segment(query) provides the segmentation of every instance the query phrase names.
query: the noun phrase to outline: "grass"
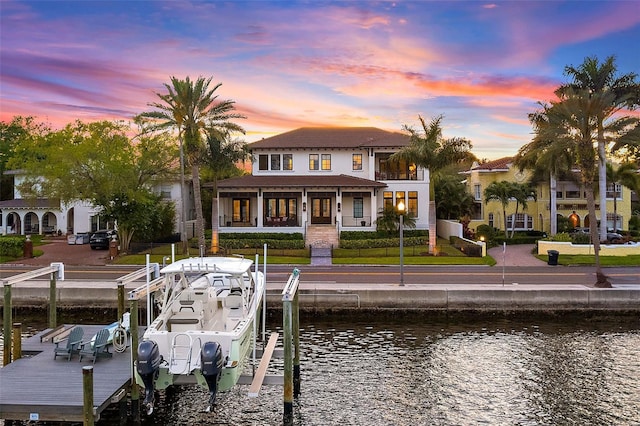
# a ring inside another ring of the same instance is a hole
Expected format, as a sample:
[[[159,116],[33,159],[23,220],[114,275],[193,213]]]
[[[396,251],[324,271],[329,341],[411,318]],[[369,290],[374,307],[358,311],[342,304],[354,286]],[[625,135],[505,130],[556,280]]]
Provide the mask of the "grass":
[[[640,266],[640,255],[629,255],[625,256],[599,256],[601,266],[605,266],[609,267],[616,266]],[[590,266],[595,265],[595,255],[570,255],[560,254],[558,258],[558,264],[565,266]],[[537,255],[536,257],[546,262],[548,258],[546,255]]]

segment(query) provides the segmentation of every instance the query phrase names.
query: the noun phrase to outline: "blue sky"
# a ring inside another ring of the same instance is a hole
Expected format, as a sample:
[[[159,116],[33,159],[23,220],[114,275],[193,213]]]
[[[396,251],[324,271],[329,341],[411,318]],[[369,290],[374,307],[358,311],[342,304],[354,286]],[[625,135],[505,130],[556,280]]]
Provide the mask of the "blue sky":
[[[476,156],[491,159],[513,154],[532,137],[527,114],[536,110],[538,102],[553,99],[553,90],[568,79],[563,75],[565,65],[579,65],[588,56],[616,56],[619,73],[640,72],[640,1],[396,1],[287,2],[283,1],[80,1],[0,2],[0,118],[5,121],[16,115],[33,115],[57,128],[75,120],[128,119],[146,109],[171,76],[213,77],[220,99],[232,99],[247,118],[238,122],[247,130],[245,139],[249,142],[304,126],[372,126],[399,132],[403,125],[419,126],[418,115],[428,118],[443,114],[444,135],[470,138]]]

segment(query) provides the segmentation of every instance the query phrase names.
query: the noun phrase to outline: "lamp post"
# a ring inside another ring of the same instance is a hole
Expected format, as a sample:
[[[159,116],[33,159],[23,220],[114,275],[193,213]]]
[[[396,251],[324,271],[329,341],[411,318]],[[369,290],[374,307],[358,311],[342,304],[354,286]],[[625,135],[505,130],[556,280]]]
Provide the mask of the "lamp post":
[[[399,233],[400,239],[399,237],[400,251],[400,286],[404,286],[404,273],[403,268],[404,264],[403,245],[403,218],[405,209],[405,205],[402,200],[398,202],[397,207],[399,214]]]

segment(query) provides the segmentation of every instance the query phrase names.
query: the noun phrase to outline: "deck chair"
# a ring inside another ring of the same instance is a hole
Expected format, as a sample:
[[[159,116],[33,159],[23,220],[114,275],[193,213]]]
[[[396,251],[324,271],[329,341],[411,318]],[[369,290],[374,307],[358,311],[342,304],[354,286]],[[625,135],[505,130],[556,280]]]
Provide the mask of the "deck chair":
[[[82,327],[74,327],[71,331],[69,335],[65,340],[59,341],[55,343],[54,354],[54,360],[59,356],[67,356],[68,361],[71,360],[72,354],[78,354],[80,350],[81,345],[83,336],[83,331]],[[60,344],[64,342],[64,346]]]
[[[109,345],[108,341],[109,339],[110,333],[108,329],[102,329],[95,335],[95,340],[83,343],[79,352],[79,360],[82,361],[82,356],[93,356],[93,363],[95,364],[96,360],[100,357],[104,357],[109,358],[113,355],[109,350],[108,345]]]

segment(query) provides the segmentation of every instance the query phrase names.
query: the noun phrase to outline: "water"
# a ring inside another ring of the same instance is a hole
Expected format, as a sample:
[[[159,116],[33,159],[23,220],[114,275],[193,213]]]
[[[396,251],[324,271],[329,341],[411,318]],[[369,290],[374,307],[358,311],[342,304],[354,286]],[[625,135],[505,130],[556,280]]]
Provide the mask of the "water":
[[[594,320],[579,316],[525,320],[481,318],[443,321],[416,315],[402,321],[390,319],[357,320],[305,319],[301,321],[302,373],[301,395],[294,405],[294,424],[307,426],[330,425],[640,425],[640,319],[621,316]],[[160,395],[159,405],[153,419],[145,419],[144,425],[204,424],[209,425],[282,425],[282,386],[264,386],[259,398],[247,398],[248,386],[238,386],[231,391],[219,395],[217,413],[204,413],[207,403],[207,392],[198,388],[182,387]],[[271,372],[282,372],[282,360],[274,360]],[[114,419],[107,416],[99,424],[113,424]]]

